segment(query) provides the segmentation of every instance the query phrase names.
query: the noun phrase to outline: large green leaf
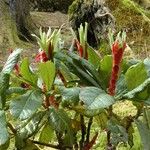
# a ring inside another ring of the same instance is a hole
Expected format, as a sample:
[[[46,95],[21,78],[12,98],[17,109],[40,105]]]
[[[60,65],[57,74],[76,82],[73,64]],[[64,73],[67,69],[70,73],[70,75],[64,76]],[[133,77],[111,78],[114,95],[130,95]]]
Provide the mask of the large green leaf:
[[[96,81],[99,86],[97,87],[101,87],[100,86],[102,82],[102,81],[97,70],[94,65],[90,63],[85,59],[84,59],[77,55],[73,53],[68,53],[68,54],[73,60],[75,65],[76,64],[77,64],[83,67],[81,68],[84,69],[86,73],[90,76]]]
[[[139,63],[136,65],[134,65],[128,69],[125,75],[125,78],[127,85],[128,90],[131,90],[135,88],[145,81],[148,77],[147,74],[144,63]]]
[[[54,128],[53,129],[60,133],[65,133],[68,137],[69,135],[69,141],[70,139],[69,143],[72,144],[73,144],[74,139],[73,137],[73,133],[71,125],[71,121],[70,119],[64,110],[60,109],[57,110],[51,107],[49,109],[49,121],[50,125]]]
[[[80,88],[78,87],[74,87],[72,88],[63,88],[62,93],[61,91],[62,101],[62,105],[65,106],[69,105],[74,106],[72,105],[77,105],[79,101],[79,96]]]
[[[53,62],[48,61],[46,62],[40,63],[39,65],[39,69],[40,77],[41,77],[43,81],[46,86],[47,91],[51,90],[54,80],[55,76],[55,66]]]
[[[87,51],[88,53],[88,61],[92,64],[94,65],[95,69],[98,69],[100,64],[100,58],[96,51],[91,47],[88,45]]]
[[[113,97],[109,95],[104,91],[98,88],[94,87],[84,87],[86,88],[82,88],[80,93],[79,96],[80,100],[84,102],[84,103],[87,107],[87,108],[92,110],[93,108],[93,110],[96,109],[101,109],[106,108],[113,104],[115,102]]]
[[[0,108],[4,108],[6,99],[6,94],[7,96],[6,92],[9,87],[9,83],[10,75],[9,74],[5,74],[1,72],[0,75]]]
[[[20,54],[22,50],[21,49],[17,49],[13,51],[9,56],[2,70],[3,73],[8,73],[9,75],[18,61]]]
[[[5,126],[7,126],[5,114],[3,110],[0,110],[0,150],[3,150],[5,148],[6,150],[9,145],[9,134],[7,130],[7,127]]]
[[[150,141],[149,143],[150,139],[150,131],[144,123],[139,120],[136,120],[135,122],[138,128],[140,135],[143,147],[144,150],[149,150],[150,146]]]
[[[22,75],[23,79],[24,79],[28,82],[32,84],[36,85],[37,81],[37,77],[31,70],[29,64],[30,66],[28,58],[26,58],[22,61],[20,69],[20,74]]]
[[[101,60],[100,65],[99,72],[101,73],[99,75],[102,80],[103,78],[103,86],[106,90],[108,87],[108,86],[111,74],[112,66],[112,56],[108,55],[107,56],[103,56],[105,57]]]
[[[48,123],[46,123],[43,128],[40,134],[39,141],[41,142],[48,143],[53,139],[54,135],[54,131]]]
[[[33,136],[39,131],[42,126],[41,123],[42,125],[41,121],[42,123],[45,113],[46,112],[40,111],[36,113],[35,113],[33,117],[28,120],[23,121],[16,127],[18,132],[17,131],[17,135],[15,137],[15,144],[16,148],[21,149],[25,149],[28,144],[25,142],[27,142],[26,140],[32,136]]]
[[[141,84],[132,90],[123,95],[122,98],[127,99],[132,99],[138,94],[146,89],[146,92],[144,97],[147,98],[148,98],[149,94],[148,92],[147,94],[147,90],[149,89],[147,89],[150,85],[150,78],[147,79]],[[146,99],[140,99],[143,100],[148,100]]]
[[[24,94],[15,98],[15,99],[11,101],[10,106],[10,111],[13,116],[20,119],[21,120],[27,119],[28,118],[35,113],[42,104],[42,96],[40,92],[35,90],[33,91],[31,90]]]
[[[70,82],[71,84],[71,82],[75,84],[74,82],[76,82],[76,80],[79,80],[77,76],[76,76],[72,73],[70,72],[69,68],[67,68],[65,64],[59,61],[58,66],[59,70],[65,79],[65,80],[68,84]],[[58,62],[57,60],[56,62]]]
[[[19,135],[21,139],[26,139],[30,137],[35,134],[37,133],[35,132],[39,130],[37,129],[41,127],[40,125],[40,121],[41,122],[45,114],[46,113],[42,111],[38,111],[40,112],[35,113],[31,119],[23,121],[18,127],[19,128],[18,133],[18,137]]]
[[[67,55],[67,54],[61,52],[56,54],[55,53],[55,58],[61,61],[63,61],[65,65],[69,68],[70,72],[74,73],[76,76],[80,78],[80,82],[87,85],[93,85],[97,87],[101,87],[100,86],[91,74],[92,73],[90,73],[87,71],[86,70],[82,65],[80,61],[82,59],[77,59],[77,60],[72,58],[68,56]],[[75,54],[71,55],[70,53],[71,56],[75,56]],[[93,69],[95,69],[94,67]]]

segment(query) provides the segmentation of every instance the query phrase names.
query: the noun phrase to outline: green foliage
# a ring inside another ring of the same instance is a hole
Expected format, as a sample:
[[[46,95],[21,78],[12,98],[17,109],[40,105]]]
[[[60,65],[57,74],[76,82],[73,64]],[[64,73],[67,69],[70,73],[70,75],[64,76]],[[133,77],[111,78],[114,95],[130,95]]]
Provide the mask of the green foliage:
[[[98,88],[94,87],[85,87],[87,88],[82,88],[80,93],[79,96],[81,101],[83,101],[87,108],[88,109],[93,110],[98,109],[102,109],[107,108],[113,104],[115,102],[113,97],[109,95],[102,90]]]
[[[37,91],[30,90],[28,91],[24,94],[19,96],[12,100],[11,99],[10,108],[10,112],[14,117],[19,119],[22,120],[29,118],[29,117],[35,113],[42,104],[42,99],[41,92]]]
[[[17,62],[19,58],[20,54],[22,50],[21,49],[17,49],[13,51],[9,56],[2,70],[2,73],[6,74],[10,74]]]
[[[79,96],[80,88],[78,87],[74,87],[72,88],[63,88],[61,92],[62,100],[62,102],[61,102],[63,106],[69,106],[67,105],[76,106],[78,104],[79,100]]]
[[[45,124],[40,134],[39,141],[42,142],[48,143],[52,141],[54,136],[54,131],[50,125],[49,124]]]
[[[59,32],[54,31],[53,34],[40,32],[41,38],[36,37],[41,48],[47,48],[50,45],[49,49],[45,49],[46,53],[38,53],[39,61],[33,68],[28,59],[26,58],[22,60],[18,64],[18,60],[21,50],[19,49],[13,51],[8,58],[0,74],[0,149],[6,149],[9,145],[9,140],[12,136],[12,140],[15,141],[15,148],[20,149],[38,149],[36,145],[40,145],[40,148],[45,148],[47,146],[59,149],[72,149],[78,146],[78,149],[92,148],[98,138],[102,139],[104,144],[108,146],[107,148],[120,148],[121,143],[125,144],[129,147],[134,147],[135,143],[134,129],[133,127],[135,122],[137,125],[143,145],[144,149],[146,149],[150,147],[148,143],[150,137],[149,133],[150,123],[149,117],[150,91],[150,62],[149,58],[142,61],[123,59],[122,64],[116,68],[115,68],[118,72],[114,78],[112,70],[114,59],[111,55],[107,55],[102,58],[100,58],[96,51],[87,44],[86,30],[88,29],[81,26],[80,31],[80,38],[82,46],[85,45],[85,52],[87,49],[88,57],[84,57],[77,55],[73,46],[73,51],[61,50],[61,52],[59,47],[60,29]],[[134,115],[128,114],[123,117],[115,113],[114,108],[118,103],[117,101],[124,101],[125,99],[132,102],[136,110]],[[118,80],[115,87],[115,95],[108,94],[108,90],[110,82],[110,77]],[[102,137],[93,136],[102,131],[106,134]],[[13,71],[14,67],[16,70],[16,63],[19,67],[17,75]],[[119,53],[116,48],[113,53]],[[107,147],[101,144],[102,148],[106,148]],[[47,59],[42,59],[44,58],[46,54]],[[142,117],[144,121],[140,121]]]
[[[125,76],[125,77],[127,84],[128,90],[132,90],[133,89],[139,85],[147,79],[147,71],[146,73],[145,65],[142,63],[140,63],[136,65],[129,68],[126,73]]]
[[[32,72],[30,68],[29,64],[30,66],[28,58],[25,58],[22,62],[20,68],[20,73],[25,81],[30,83],[31,84],[36,85],[37,81],[37,77],[33,72],[33,70]]]
[[[57,110],[53,109],[55,108],[50,108],[49,111],[49,120],[50,124],[53,128],[54,129],[59,133],[65,133],[65,139],[67,140],[66,142],[70,145],[72,145],[74,140],[73,133],[73,131],[71,127],[71,121],[70,119],[64,110],[61,109]]]
[[[51,62],[49,61],[45,63],[40,63],[39,66],[39,73],[41,78],[46,86],[46,90],[48,91],[51,90],[54,80],[55,76],[55,65]]]
[[[6,121],[5,112],[2,110],[0,110],[0,150],[4,149],[8,149],[7,148],[9,145],[9,137],[10,139],[9,134],[7,130],[7,125]]]

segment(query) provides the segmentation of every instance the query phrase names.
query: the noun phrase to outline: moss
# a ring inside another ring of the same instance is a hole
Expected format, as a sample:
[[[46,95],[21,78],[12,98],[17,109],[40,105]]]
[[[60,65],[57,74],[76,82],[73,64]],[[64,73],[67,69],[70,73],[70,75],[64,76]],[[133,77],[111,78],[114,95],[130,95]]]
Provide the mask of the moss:
[[[133,50],[135,52],[141,53],[141,55],[142,55],[141,51],[145,51],[149,49],[150,49],[149,43],[150,41],[149,34],[150,36],[150,11],[146,10],[142,7],[133,1],[131,0],[107,0],[108,7],[111,9],[112,13],[116,19],[116,31],[125,30],[127,33],[127,41],[129,45]],[[145,46],[146,44],[146,48]]]

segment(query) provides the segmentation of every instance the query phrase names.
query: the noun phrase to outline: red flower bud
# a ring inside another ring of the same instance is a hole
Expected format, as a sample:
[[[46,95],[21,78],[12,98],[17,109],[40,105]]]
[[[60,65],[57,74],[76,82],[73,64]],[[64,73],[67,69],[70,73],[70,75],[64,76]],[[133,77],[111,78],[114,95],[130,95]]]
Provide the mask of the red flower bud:
[[[113,96],[114,94],[115,96],[115,93],[116,85],[119,73],[119,71],[123,55],[123,53],[126,47],[126,42],[122,40],[125,40],[125,32],[124,34],[123,32],[122,39],[118,39],[112,43],[112,49],[113,63],[111,76],[109,84],[108,93]]]
[[[37,62],[41,62],[39,61],[44,62],[48,61],[48,58],[45,52],[46,51],[41,51],[36,55],[35,60]]]

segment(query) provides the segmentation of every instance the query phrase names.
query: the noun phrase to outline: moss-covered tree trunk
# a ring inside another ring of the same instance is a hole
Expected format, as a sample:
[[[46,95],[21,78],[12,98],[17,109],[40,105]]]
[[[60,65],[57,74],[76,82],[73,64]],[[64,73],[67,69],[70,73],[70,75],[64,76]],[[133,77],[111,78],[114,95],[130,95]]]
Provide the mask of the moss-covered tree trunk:
[[[30,41],[30,34],[29,29],[30,27],[28,22],[30,17],[29,12],[28,1],[26,0],[0,0],[0,52],[4,51],[9,48],[14,48],[22,44],[20,38],[25,40],[29,39]]]
[[[4,51],[6,48],[11,47],[15,47],[16,45],[19,41],[19,39],[17,35],[17,31],[15,21],[13,21],[10,15],[9,11],[9,7],[8,3],[5,2],[7,1],[1,0],[0,1],[0,51]]]
[[[11,9],[9,9],[12,16],[13,20],[15,20],[16,24],[19,37],[24,40],[32,40],[32,38],[30,32],[30,28],[32,27],[32,23],[30,15],[30,8],[29,6],[30,0],[9,0],[9,8]]]
[[[91,46],[96,47],[98,47],[101,42],[102,39],[106,37],[105,35],[106,35],[108,27],[113,27],[114,23],[114,19],[109,10],[105,5],[105,0],[75,0],[69,9],[69,17],[72,28],[76,31],[78,31],[78,29],[81,23],[83,24],[86,22],[88,22],[88,42]]]

